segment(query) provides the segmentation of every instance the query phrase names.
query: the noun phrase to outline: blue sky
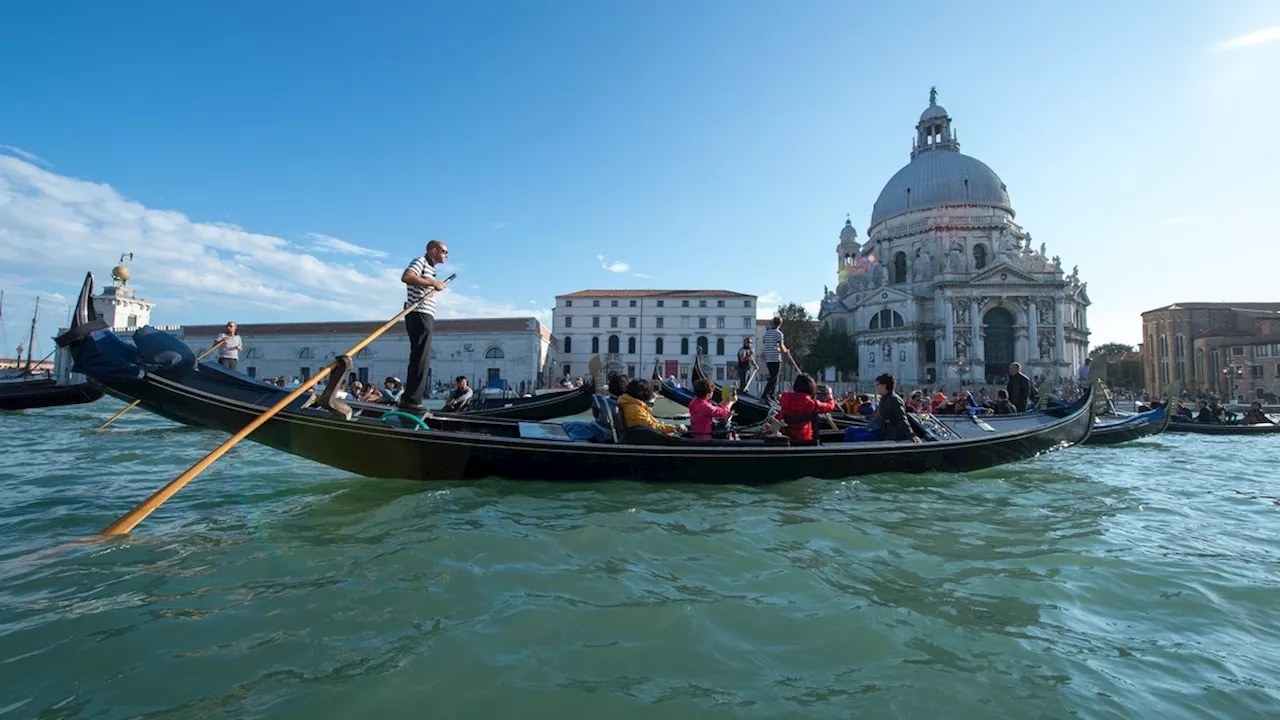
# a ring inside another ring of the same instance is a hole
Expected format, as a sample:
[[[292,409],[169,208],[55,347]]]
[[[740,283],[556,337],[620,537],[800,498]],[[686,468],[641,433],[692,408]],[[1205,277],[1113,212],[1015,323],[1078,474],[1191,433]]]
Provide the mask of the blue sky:
[[[1179,300],[1273,300],[1280,251],[1267,209],[1276,205],[1280,4],[1270,2],[995,3],[886,7],[840,2],[771,3],[706,0],[698,3],[494,2],[437,6],[421,3],[25,3],[0,7],[5,90],[0,95],[0,286],[6,290],[3,343],[23,334],[36,293],[44,296],[41,335],[52,336],[85,269],[104,279],[121,252],[134,251],[138,292],[157,302],[156,323],[373,318],[393,315],[403,294],[397,274],[430,237],[448,240],[459,280],[440,312],[455,315],[535,314],[546,319],[555,294],[593,287],[723,287],[781,301],[814,302],[835,279],[835,238],[848,213],[863,236],[881,185],[904,163],[931,84],[955,121],[964,152],[987,162],[1006,182],[1021,225],[1089,282],[1094,343],[1139,340],[1141,311]]]

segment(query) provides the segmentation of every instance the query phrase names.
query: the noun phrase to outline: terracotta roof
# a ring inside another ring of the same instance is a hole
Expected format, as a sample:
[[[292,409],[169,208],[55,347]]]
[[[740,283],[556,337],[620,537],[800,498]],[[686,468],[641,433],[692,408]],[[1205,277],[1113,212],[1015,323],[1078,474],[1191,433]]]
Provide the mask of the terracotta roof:
[[[1142,315],[1163,311],[1190,309],[1231,309],[1251,311],[1280,312],[1280,303],[1270,302],[1190,302],[1188,303],[1175,303],[1143,312]]]
[[[595,297],[633,298],[642,297],[735,297],[750,298],[756,296],[724,290],[607,290],[584,290],[556,296],[558,298]]]
[[[318,334],[369,335],[384,324],[378,321],[332,321],[321,322],[238,324],[238,333],[246,336]],[[435,333],[486,333],[538,331],[543,337],[550,338],[550,332],[533,317],[516,318],[438,319],[434,322]],[[185,335],[216,335],[222,333],[226,324],[182,326]],[[402,321],[386,332],[405,333]]]

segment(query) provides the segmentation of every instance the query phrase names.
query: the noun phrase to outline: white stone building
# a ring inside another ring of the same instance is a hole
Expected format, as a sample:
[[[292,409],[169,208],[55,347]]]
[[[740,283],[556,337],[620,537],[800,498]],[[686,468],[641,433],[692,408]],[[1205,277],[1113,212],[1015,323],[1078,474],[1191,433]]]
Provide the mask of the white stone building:
[[[556,342],[549,330],[532,317],[436,320],[432,345],[429,386],[433,392],[440,385],[451,385],[457,375],[466,375],[474,387],[486,387],[521,392],[550,387],[555,381]],[[238,332],[244,339],[237,370],[252,377],[265,378],[305,379],[384,324],[379,321],[344,321],[285,323],[239,324]],[[389,375],[405,379],[409,354],[407,335],[402,321],[379,337],[353,359],[353,372],[358,379],[379,384]],[[95,308],[117,333],[128,339],[135,329],[149,324],[153,305],[136,297],[132,289],[119,282],[93,297]],[[209,347],[224,330],[224,325],[165,325],[155,326],[179,337],[198,354]],[[59,352],[57,376],[69,381],[69,358]]]
[[[919,119],[909,163],[890,178],[874,204],[866,245],[860,243],[851,222],[846,222],[837,247],[838,277],[835,291],[826,290],[818,317],[824,325],[843,327],[859,348],[859,379],[865,381],[887,371],[909,386],[942,385],[951,387],[1004,382],[1010,361],[1021,361],[1026,374],[1050,379],[1071,377],[1086,356],[1089,336],[1086,313],[1089,300],[1076,268],[1065,274],[1060,257],[1048,255],[1043,242],[1035,247],[1030,234],[1014,222],[1015,214],[1004,182],[984,163],[962,154],[950,118],[931,90],[930,103]]]
[[[661,375],[687,379],[698,346],[702,346],[717,379],[736,378],[736,353],[744,338],[755,334],[757,296],[723,290],[583,290],[557,296],[553,316],[553,332],[560,342],[557,364],[558,377],[587,377],[590,357],[599,354],[606,372],[621,371],[632,377],[650,377],[656,359]]]

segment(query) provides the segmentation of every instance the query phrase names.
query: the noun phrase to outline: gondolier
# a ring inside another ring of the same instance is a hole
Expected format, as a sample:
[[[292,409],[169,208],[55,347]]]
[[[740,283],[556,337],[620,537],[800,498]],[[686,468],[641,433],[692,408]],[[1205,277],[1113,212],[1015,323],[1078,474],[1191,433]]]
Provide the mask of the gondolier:
[[[404,391],[399,402],[399,408],[412,412],[422,411],[421,403],[426,392],[435,306],[435,295],[428,290],[443,291],[446,284],[436,279],[436,265],[443,263],[448,256],[448,249],[442,241],[433,240],[427,243],[425,254],[414,259],[402,273],[401,280],[406,286],[406,308],[413,306],[415,310],[406,316],[405,323],[410,343],[410,355]]]
[[[758,368],[757,363],[752,345],[752,340],[749,336],[743,339],[743,346],[739,349],[737,357],[740,386],[739,391],[740,394],[747,394],[749,391],[748,385],[750,377],[750,372],[752,368]]]
[[[218,347],[218,363],[232,370],[237,370],[239,352],[243,346],[242,337],[237,334],[238,325],[233,321],[229,321],[225,327],[225,331],[216,340],[213,347]]]
[[[769,373],[769,377],[762,394],[762,399],[771,402],[775,400],[776,389],[779,377],[782,354],[788,352],[784,342],[784,337],[781,328],[782,321],[781,317],[773,317],[773,327],[766,329],[763,335],[763,351],[765,363]]]

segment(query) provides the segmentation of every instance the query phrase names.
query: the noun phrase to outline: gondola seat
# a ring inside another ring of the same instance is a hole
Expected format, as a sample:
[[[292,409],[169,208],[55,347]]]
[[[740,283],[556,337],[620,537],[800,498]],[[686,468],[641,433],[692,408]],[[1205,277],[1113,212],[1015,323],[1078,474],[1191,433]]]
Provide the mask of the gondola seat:
[[[617,443],[619,438],[619,430],[622,426],[616,405],[616,401],[609,397],[598,395],[592,395],[592,410],[595,421],[605,430],[607,435],[612,442]]]

